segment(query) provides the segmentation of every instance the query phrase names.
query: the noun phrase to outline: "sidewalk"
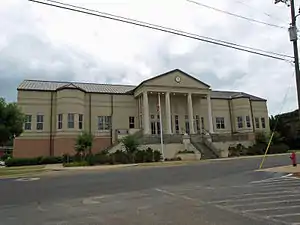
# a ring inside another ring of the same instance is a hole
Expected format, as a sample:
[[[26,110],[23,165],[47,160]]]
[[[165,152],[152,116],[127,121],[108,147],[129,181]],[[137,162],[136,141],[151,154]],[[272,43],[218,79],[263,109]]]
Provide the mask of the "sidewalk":
[[[139,164],[128,164],[110,165],[105,165],[89,166],[71,167],[63,167],[63,165],[61,164],[50,164],[45,166],[45,170],[50,171],[66,171],[79,170],[83,171],[94,170],[103,170],[108,169],[121,168],[137,166]]]
[[[286,173],[291,173],[295,174],[295,173],[299,174],[300,172],[300,165],[296,166],[298,167],[294,167],[291,165],[287,166],[276,167],[263,169],[256,170],[259,171],[275,172]]]

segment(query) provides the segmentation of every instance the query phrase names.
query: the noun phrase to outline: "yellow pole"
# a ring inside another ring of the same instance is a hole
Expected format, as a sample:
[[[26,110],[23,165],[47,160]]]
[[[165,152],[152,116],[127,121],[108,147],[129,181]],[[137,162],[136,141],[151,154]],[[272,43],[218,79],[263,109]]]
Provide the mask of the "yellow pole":
[[[269,149],[271,142],[275,132],[273,132],[268,143],[264,156],[260,165],[259,169],[261,169],[265,160],[265,158]]]

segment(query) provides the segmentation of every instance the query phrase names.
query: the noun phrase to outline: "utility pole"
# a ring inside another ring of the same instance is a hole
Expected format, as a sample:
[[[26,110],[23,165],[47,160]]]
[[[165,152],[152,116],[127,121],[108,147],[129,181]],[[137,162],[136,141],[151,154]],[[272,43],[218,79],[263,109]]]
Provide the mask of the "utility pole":
[[[291,10],[291,21],[292,19],[289,29],[290,42],[291,41],[293,42],[294,58],[295,71],[296,81],[297,90],[298,104],[298,109],[299,119],[300,121],[300,78],[299,61],[299,57],[297,39],[298,41],[297,34],[296,19],[299,14],[297,16],[295,13],[295,7],[294,0],[275,0],[275,4],[282,2],[289,6]]]

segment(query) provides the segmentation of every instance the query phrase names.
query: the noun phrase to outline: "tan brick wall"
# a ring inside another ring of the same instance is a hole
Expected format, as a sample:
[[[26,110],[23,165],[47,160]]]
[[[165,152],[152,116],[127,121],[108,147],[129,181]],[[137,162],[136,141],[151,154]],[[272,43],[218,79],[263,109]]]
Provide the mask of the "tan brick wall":
[[[49,156],[50,154],[49,144],[50,144],[49,138],[47,139],[21,139],[16,138],[14,142],[13,157],[20,158],[29,158],[41,156]]]
[[[50,156],[50,151],[49,147],[50,143],[49,139],[24,139],[20,138],[15,140],[13,153],[13,157],[18,158],[29,158],[43,156]],[[75,148],[76,137],[63,137],[59,138],[54,138],[53,140],[54,156],[61,156],[64,154],[68,154],[72,155],[75,154],[74,146]],[[94,153],[100,152],[111,145],[111,141],[109,137],[102,137],[100,138],[95,138],[94,141],[92,151]]]

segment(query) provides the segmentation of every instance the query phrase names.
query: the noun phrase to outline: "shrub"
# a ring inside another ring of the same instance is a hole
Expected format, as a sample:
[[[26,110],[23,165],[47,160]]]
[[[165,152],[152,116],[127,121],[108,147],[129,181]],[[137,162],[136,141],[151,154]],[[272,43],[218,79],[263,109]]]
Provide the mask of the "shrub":
[[[249,150],[241,144],[238,144],[238,145],[234,147],[232,146],[228,148],[229,153],[229,157],[235,157],[243,155],[246,155],[247,154],[247,150]]]
[[[94,155],[95,160],[95,164],[111,164],[111,156],[107,151],[103,151]]]
[[[123,151],[119,150],[115,151],[117,152],[111,153],[111,164],[116,164],[114,163],[122,164],[126,164],[131,162],[127,153]]]
[[[88,149],[90,151],[91,148],[93,143],[93,138],[94,138],[92,134],[88,132],[84,131],[82,133],[78,135],[76,142],[75,147],[76,152],[80,154],[81,155],[85,156],[85,155]],[[92,153],[90,152],[89,152],[90,154]]]
[[[65,167],[76,167],[89,166],[89,162],[85,161],[80,161],[82,162],[76,162],[66,163],[62,165]]]
[[[177,153],[179,154],[189,154],[193,153],[194,155],[194,151],[186,150],[182,150]]]
[[[283,143],[281,143],[277,144],[271,145],[268,151],[268,154],[274,154],[287,153],[289,149],[289,146]]]
[[[154,162],[158,162],[162,160],[162,153],[160,151],[156,150],[152,153],[155,153],[153,154],[154,156],[153,159],[154,157]]]
[[[5,161],[5,165],[8,167],[16,166],[20,166],[35,165],[39,165],[40,163],[41,157],[36,157],[38,158],[12,158],[8,159]]]
[[[134,156],[135,154],[138,150],[139,143],[137,139],[132,135],[129,135],[125,137],[122,140],[122,142],[128,157],[129,157],[130,162],[134,162]]]
[[[264,154],[267,145],[262,143],[258,143],[248,148],[246,152],[246,155],[260,155]]]
[[[43,157],[40,159],[39,164],[52,164],[63,163],[63,159],[62,157],[58,157],[52,156],[54,157]]]

